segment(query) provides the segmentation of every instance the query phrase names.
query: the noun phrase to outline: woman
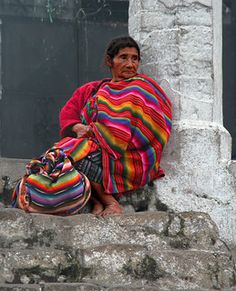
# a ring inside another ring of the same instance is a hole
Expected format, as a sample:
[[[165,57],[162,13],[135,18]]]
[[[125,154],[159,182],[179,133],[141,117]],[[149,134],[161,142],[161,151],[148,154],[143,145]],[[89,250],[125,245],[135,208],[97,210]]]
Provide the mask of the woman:
[[[104,215],[118,213],[122,213],[121,207],[111,194],[116,193],[122,193],[140,188],[150,181],[164,174],[159,168],[160,158],[163,147],[166,143],[170,134],[171,106],[169,100],[159,86],[152,79],[137,74],[140,61],[140,49],[136,42],[130,37],[123,37],[112,40],[107,49],[105,56],[105,62],[111,71],[112,79],[89,83],[78,89],[62,110],[60,115],[61,133],[62,136],[72,135],[78,138],[95,135],[102,149],[103,183],[90,182],[95,190],[98,200],[95,206],[93,213]],[[85,126],[81,120],[81,110],[89,99],[95,92],[98,99],[98,111],[97,120]],[[146,100],[151,97],[155,100]],[[145,122],[149,122],[149,125],[144,125]],[[140,89],[145,91],[140,93]],[[108,104],[110,100],[113,104]],[[131,106],[128,108],[124,106]]]
[[[122,195],[127,192],[141,188],[146,184],[164,175],[160,165],[160,160],[162,151],[169,138],[171,127],[171,104],[168,98],[156,82],[148,77],[137,73],[140,62],[140,49],[136,42],[130,37],[120,37],[111,41],[105,53],[105,63],[110,69],[112,78],[88,83],[77,89],[71,98],[62,109],[60,115],[60,121],[62,141],[54,145],[53,149],[61,150],[71,162],[82,178],[89,180],[92,188],[93,214],[104,216],[121,214],[124,210],[112,194]],[[85,189],[89,188],[85,182]]]

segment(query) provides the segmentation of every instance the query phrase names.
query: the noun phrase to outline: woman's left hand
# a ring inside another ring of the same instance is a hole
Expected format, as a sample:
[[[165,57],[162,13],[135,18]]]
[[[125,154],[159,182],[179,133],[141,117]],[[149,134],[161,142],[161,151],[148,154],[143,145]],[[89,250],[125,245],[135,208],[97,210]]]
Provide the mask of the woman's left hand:
[[[75,132],[77,138],[85,137],[89,137],[93,136],[93,131],[91,126],[82,124],[80,123],[75,124],[72,128],[72,131]]]

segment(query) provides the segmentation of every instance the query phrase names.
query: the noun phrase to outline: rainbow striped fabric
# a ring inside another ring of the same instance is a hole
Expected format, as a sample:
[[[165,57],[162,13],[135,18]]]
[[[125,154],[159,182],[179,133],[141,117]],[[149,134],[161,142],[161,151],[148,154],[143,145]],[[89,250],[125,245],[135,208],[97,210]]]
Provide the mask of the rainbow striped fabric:
[[[78,157],[77,150],[81,149],[80,153],[81,158],[89,152],[88,146],[84,151],[84,143],[77,139],[66,138],[57,143],[38,159],[32,159],[26,167],[26,174],[17,185],[13,193],[12,199],[13,203],[12,206],[22,209],[28,212],[39,213],[62,215],[68,215],[77,214],[80,209],[83,208],[89,199],[91,194],[91,190],[90,183],[86,176],[76,170],[73,166],[71,162],[70,154]]]
[[[132,78],[115,83],[110,82],[104,83],[97,93],[97,114],[96,121],[91,123],[96,137],[102,149],[103,177],[103,183],[106,193],[122,193],[140,188],[149,182],[163,175],[163,171],[160,167],[160,161],[162,152],[164,147],[168,141],[171,129],[172,111],[171,102],[157,83],[153,80],[143,75],[138,75]]]

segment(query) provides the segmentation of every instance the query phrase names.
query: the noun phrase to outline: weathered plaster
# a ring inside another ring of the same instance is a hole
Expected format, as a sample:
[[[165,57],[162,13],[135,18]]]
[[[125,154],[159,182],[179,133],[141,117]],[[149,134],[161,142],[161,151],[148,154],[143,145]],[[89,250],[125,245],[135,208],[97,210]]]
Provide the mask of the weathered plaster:
[[[213,33],[214,31],[213,38],[213,67],[214,81],[215,79],[214,86],[214,93],[215,99],[213,111],[213,116],[215,121],[220,123],[223,124],[222,91],[222,25],[219,25],[219,23],[222,23],[222,1],[214,0],[213,19]]]
[[[210,214],[219,227],[221,236],[232,245],[236,245],[236,231],[235,227],[236,219],[236,169],[235,162],[231,161],[231,137],[222,124],[222,31],[221,27],[222,21],[222,1],[216,0],[209,1],[161,0],[130,0],[129,32],[140,43],[143,54],[142,71],[159,81],[163,79],[167,80],[173,90],[167,89],[166,81],[162,84],[173,102],[174,121],[171,139],[163,155],[162,165],[166,170],[166,177],[156,183],[157,198],[171,209],[178,211],[192,210],[197,211],[204,211]]]

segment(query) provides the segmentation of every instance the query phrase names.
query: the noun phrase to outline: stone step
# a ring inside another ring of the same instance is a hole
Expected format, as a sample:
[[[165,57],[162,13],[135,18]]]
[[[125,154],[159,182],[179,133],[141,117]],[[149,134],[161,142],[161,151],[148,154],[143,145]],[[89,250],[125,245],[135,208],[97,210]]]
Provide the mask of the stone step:
[[[17,209],[6,209],[0,209],[0,248],[13,248],[15,247],[19,249],[40,247],[44,246],[59,249],[67,247],[71,249],[80,249],[102,245],[113,244],[129,244],[144,245],[149,249],[195,249],[206,250],[227,251],[225,244],[219,240],[217,227],[207,214],[194,212],[179,213],[157,212],[140,212],[128,215],[116,216],[108,218],[100,218],[90,214],[83,214],[70,217],[60,217],[49,215],[33,214],[29,214]]]
[[[172,291],[176,291],[176,288],[168,288],[167,285],[164,289],[153,286],[148,285],[142,286],[134,286],[120,285],[115,287],[107,288],[103,286],[85,283],[44,283],[40,284],[0,284],[0,291],[66,291],[121,291],[167,291],[171,290]],[[205,291],[214,291],[217,289],[208,289],[200,288],[202,289],[196,288],[198,289],[188,289],[186,290]],[[228,288],[226,289],[221,289],[221,291],[235,291],[235,288]],[[177,289],[181,291],[187,289]]]
[[[89,270],[93,270],[93,279],[89,273],[82,279],[88,282],[101,284],[108,281],[110,285],[115,284],[129,282],[131,285],[135,283],[155,283],[155,286],[162,288],[169,286],[181,288],[185,287],[190,288],[214,288],[219,289],[223,287],[231,287],[234,280],[234,265],[230,257],[226,254],[222,254],[208,251],[178,250],[157,250],[150,252],[143,247],[137,246],[111,246],[102,246],[95,248],[84,250],[84,267]]]
[[[135,287],[129,286],[120,286],[109,288],[92,284],[82,283],[70,283],[66,284],[56,283],[48,283],[44,284],[8,284],[1,284],[0,287],[0,291],[66,291],[121,291],[172,291],[176,291],[177,289],[165,287],[164,289],[158,288],[154,286],[133,286]],[[202,289],[196,288],[198,289],[179,289],[177,290],[184,291],[182,290],[190,291],[188,290],[203,291],[214,291],[217,289],[206,289],[200,288]],[[235,291],[236,289],[236,288],[232,287],[232,288],[221,289],[221,291]]]
[[[72,290],[99,290],[92,288],[106,288],[101,290],[203,290],[230,288],[235,285],[235,269],[232,257],[227,247],[219,238],[216,226],[207,214],[192,212],[177,213],[159,212],[143,212],[126,215],[103,218],[96,217],[90,214],[83,214],[70,217],[60,217],[48,215],[28,214],[18,209],[0,209],[0,284],[17,284],[34,288],[50,283],[63,284],[84,284],[88,287],[70,285]],[[139,289],[148,287],[152,289]]]
[[[19,284],[38,284],[47,282],[70,283],[78,283],[80,282],[103,286],[107,288],[119,285],[142,286],[150,285],[160,288],[170,287],[183,288],[201,288],[210,289],[212,288],[219,289],[224,287],[231,288],[235,282],[234,264],[227,254],[205,251],[181,250],[157,250],[154,252],[149,252],[144,246],[130,245],[105,245],[94,248],[90,248],[75,252],[68,250],[57,250],[49,248],[37,248],[33,250],[19,250],[13,249],[0,251],[0,283]]]

